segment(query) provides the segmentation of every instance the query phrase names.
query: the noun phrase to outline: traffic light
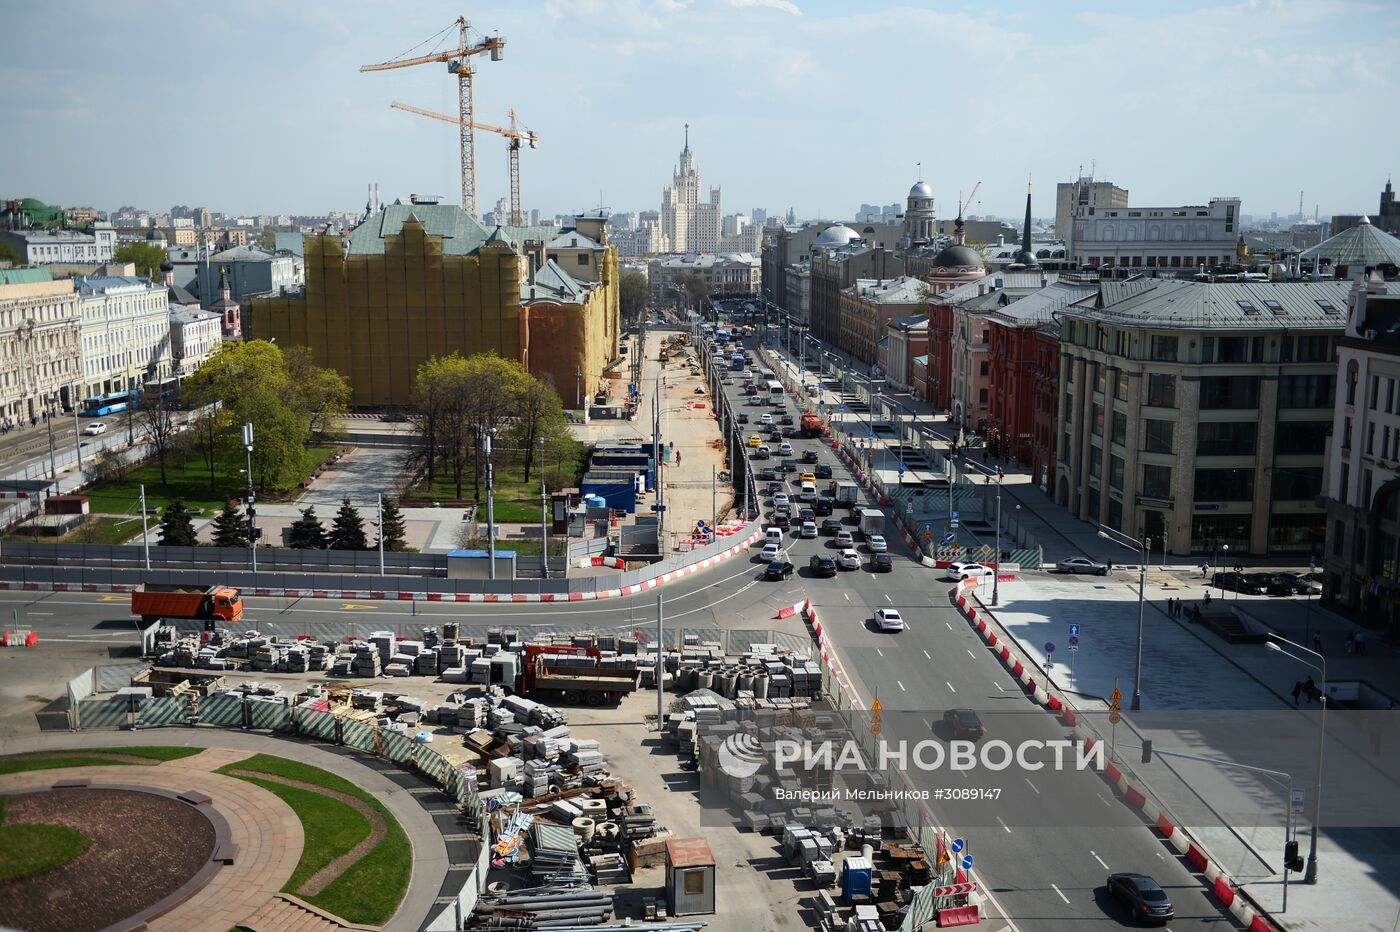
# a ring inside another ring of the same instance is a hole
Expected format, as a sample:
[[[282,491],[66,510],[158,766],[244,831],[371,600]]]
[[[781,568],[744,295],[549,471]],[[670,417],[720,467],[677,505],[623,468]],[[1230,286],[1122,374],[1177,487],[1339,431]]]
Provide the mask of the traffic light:
[[[1141,762],[1148,765],[1151,761],[1153,743],[1151,739],[1143,739],[1142,746],[1142,751]]]
[[[1304,859],[1299,855],[1299,843],[1295,840],[1286,841],[1285,850],[1284,865],[1286,870],[1294,872],[1303,872],[1305,867]]]

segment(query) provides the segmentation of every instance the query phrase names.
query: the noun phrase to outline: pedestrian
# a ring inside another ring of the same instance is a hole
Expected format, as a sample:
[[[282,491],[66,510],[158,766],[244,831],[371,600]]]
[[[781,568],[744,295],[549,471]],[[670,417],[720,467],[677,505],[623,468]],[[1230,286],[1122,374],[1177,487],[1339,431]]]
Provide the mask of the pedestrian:
[[[1208,570],[1208,564],[1202,564],[1200,568],[1201,572],[1201,578],[1204,579],[1206,578]]]
[[[1210,604],[1211,600],[1211,594],[1209,589],[1207,589],[1204,594],[1203,603],[1204,607],[1208,608]]]
[[[1302,691],[1303,685],[1301,680],[1296,681],[1291,693],[1294,705],[1297,707],[1299,703],[1299,697]]]
[[[1307,696],[1309,704],[1313,704],[1318,695],[1318,691],[1312,676],[1310,674],[1303,686],[1303,690]]]
[[[1354,636],[1354,652],[1358,655],[1364,655],[1365,651],[1365,641],[1363,633],[1361,631],[1357,631]]]
[[[681,452],[678,448],[676,451],[676,463],[678,467],[681,463],[682,455],[681,457]]]
[[[1323,652],[1322,645],[1322,639],[1320,633],[1315,633],[1313,636],[1313,650],[1317,653],[1321,654]]]

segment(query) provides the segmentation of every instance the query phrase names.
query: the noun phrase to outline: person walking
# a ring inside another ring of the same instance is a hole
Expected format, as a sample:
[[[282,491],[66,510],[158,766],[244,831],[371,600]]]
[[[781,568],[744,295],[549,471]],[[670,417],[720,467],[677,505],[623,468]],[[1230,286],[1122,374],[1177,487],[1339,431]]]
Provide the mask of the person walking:
[[[1358,655],[1365,655],[1365,643],[1364,634],[1358,630],[1354,636],[1354,652]]]
[[[1307,696],[1308,704],[1312,705],[1319,695],[1313,676],[1309,675],[1303,686],[1303,690]]]
[[[1303,688],[1303,684],[1301,680],[1296,681],[1291,693],[1295,708],[1299,703],[1299,697]]]
[[[1208,608],[1210,604],[1212,598],[1211,593],[1208,588],[1205,592],[1203,599],[1203,603],[1204,607]]]

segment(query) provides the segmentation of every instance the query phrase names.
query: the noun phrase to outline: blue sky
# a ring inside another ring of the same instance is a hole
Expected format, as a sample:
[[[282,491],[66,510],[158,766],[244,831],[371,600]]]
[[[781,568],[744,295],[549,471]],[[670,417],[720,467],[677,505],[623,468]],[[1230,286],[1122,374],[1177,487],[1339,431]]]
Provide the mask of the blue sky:
[[[705,184],[723,186],[725,212],[795,207],[800,216],[849,217],[861,203],[901,203],[921,164],[944,216],[954,213],[958,192],[983,182],[973,212],[1019,215],[1028,174],[1038,183],[1037,215],[1052,215],[1053,182],[1073,179],[1081,166],[1130,189],[1133,204],[1201,203],[1211,196],[1241,196],[1245,213],[1293,212],[1302,189],[1308,213],[1373,211],[1385,177],[1399,166],[1400,3],[1305,0],[1158,2],[885,3],[814,0],[541,0],[385,3],[246,0],[231,4],[0,0],[0,21],[11,36],[0,59],[0,194],[95,207],[197,205],[235,213],[315,213],[363,206],[367,181],[378,181],[384,200],[425,192],[458,197],[455,128],[387,108],[391,100],[455,112],[455,84],[441,64],[361,75],[359,65],[393,58],[467,14],[474,26],[507,38],[505,60],[478,64],[477,119],[502,123],[508,105],[540,136],[540,149],[523,154],[524,205],[552,214],[603,204],[615,210],[655,209],[672,171],[686,121]],[[484,210],[506,191],[504,140],[477,134],[478,196]]]

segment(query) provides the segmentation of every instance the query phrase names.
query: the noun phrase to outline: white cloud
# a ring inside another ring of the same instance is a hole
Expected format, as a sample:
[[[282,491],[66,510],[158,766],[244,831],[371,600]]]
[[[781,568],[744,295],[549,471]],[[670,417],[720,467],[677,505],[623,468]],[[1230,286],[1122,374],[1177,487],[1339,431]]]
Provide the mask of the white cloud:
[[[728,0],[729,6],[739,8],[749,8],[760,7],[772,9],[798,16],[802,15],[800,8],[790,0]]]

